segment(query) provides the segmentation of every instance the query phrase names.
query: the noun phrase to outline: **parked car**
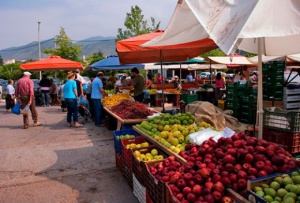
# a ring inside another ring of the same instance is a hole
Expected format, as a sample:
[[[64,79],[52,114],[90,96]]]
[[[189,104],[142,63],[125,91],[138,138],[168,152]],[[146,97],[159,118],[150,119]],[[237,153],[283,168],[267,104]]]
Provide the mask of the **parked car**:
[[[6,92],[6,87],[8,83],[8,80],[1,80],[0,83],[1,87],[2,85],[2,90],[3,92],[1,93]]]
[[[210,77],[210,72],[201,72],[200,75],[200,79],[205,78],[205,79],[209,79]]]

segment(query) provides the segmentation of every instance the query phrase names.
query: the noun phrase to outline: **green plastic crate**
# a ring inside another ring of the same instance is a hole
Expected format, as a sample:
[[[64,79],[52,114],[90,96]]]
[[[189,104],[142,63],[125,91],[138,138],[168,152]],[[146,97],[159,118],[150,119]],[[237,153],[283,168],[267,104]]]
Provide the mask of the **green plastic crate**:
[[[187,104],[191,103],[195,101],[198,101],[198,95],[196,94],[182,94],[184,95],[180,95],[180,100],[182,100]]]

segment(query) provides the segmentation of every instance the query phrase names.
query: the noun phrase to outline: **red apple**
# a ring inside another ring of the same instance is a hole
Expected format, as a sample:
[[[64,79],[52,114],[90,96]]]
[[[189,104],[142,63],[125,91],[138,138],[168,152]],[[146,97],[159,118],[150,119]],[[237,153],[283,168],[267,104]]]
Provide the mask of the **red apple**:
[[[268,175],[266,171],[262,170],[260,172],[259,170],[257,177],[263,177]]]
[[[226,189],[225,188],[222,182],[218,181],[220,182],[218,182],[213,185],[213,189],[214,191],[218,191],[222,192]]]
[[[237,183],[237,185],[240,191],[241,190],[246,189],[247,185],[247,183],[246,179],[239,179]]]
[[[247,154],[245,157],[245,161],[250,164],[253,162],[254,158],[252,154]]]
[[[196,195],[192,193],[189,193],[187,196],[187,200],[190,202],[195,202],[197,199]]]
[[[214,191],[213,194],[213,196],[216,201],[220,201],[222,199],[223,195],[223,193],[219,191]]]
[[[186,187],[186,183],[184,179],[179,179],[177,182],[177,187],[182,188]]]
[[[237,172],[241,170],[242,168],[241,164],[237,163],[234,167],[234,171]]]
[[[223,163],[232,163],[236,160],[235,159],[232,155],[228,154],[222,159]]]
[[[247,177],[247,173],[246,172],[241,170],[241,172],[240,170],[237,174],[237,179],[246,179]]]
[[[193,175],[190,173],[186,173],[183,175],[183,179],[186,181],[188,181],[192,179]]]
[[[222,201],[222,203],[233,203],[233,200],[229,197],[227,196],[223,196]]]
[[[265,164],[263,161],[257,161],[255,164],[256,169],[258,170],[262,170],[264,168]]]
[[[256,176],[258,172],[259,171],[255,168],[251,167],[250,169],[249,167],[248,173],[251,175]]]
[[[184,187],[183,190],[183,194],[187,195],[192,192],[192,189],[189,187]]]
[[[181,193],[179,193],[176,195],[176,199],[180,201],[182,201],[184,197],[185,196]],[[173,195],[174,195],[174,194],[173,193]]]
[[[194,186],[192,190],[194,194],[198,195],[198,196],[202,194],[202,186],[201,186],[197,184],[195,185]]]

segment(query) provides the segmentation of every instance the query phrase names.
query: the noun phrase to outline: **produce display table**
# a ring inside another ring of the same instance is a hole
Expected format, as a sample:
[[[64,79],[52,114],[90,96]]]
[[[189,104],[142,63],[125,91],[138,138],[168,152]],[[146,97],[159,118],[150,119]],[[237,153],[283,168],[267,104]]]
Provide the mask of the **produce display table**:
[[[179,104],[180,94],[168,93],[164,92],[165,102],[172,103],[174,107],[179,107]],[[151,106],[161,107],[163,102],[162,93],[157,93],[153,94],[149,94],[150,96],[150,100]]]
[[[138,124],[145,120],[147,120],[147,118],[145,119],[123,119],[114,113],[108,108],[107,107],[103,107],[105,111],[115,118],[117,121],[117,129],[115,130],[121,130],[122,125],[123,125],[130,124],[128,125]]]
[[[154,138],[147,134],[142,131],[135,126],[133,126],[133,129],[142,136],[144,137],[150,142],[161,150],[167,154],[175,157],[176,159],[177,160],[182,164],[186,165],[187,163],[187,161],[182,157],[172,151],[164,146],[164,145],[154,139]]]

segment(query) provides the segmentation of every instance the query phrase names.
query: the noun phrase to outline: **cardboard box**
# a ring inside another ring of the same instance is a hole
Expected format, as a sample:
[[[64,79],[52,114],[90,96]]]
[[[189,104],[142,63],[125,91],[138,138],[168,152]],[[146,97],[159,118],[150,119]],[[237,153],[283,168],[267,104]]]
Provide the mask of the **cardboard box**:
[[[283,111],[285,109],[284,102],[282,101],[274,101],[274,107],[278,107],[282,109]],[[263,107],[272,107],[273,106],[273,102],[271,101],[265,101],[264,99],[263,103]]]

